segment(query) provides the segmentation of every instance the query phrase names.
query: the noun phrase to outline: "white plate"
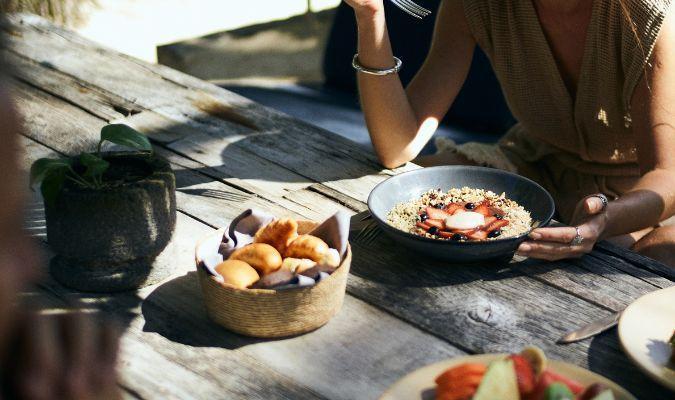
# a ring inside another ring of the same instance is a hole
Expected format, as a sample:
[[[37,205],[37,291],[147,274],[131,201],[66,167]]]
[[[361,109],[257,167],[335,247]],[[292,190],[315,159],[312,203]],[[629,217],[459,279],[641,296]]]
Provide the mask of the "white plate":
[[[675,286],[667,288],[655,291],[641,297],[626,308],[619,322],[618,331],[621,344],[629,358],[642,370],[654,379],[672,390],[675,390],[675,366],[668,361],[672,352],[668,342],[675,329]]]
[[[395,383],[381,396],[380,400],[434,400],[435,378],[450,367],[469,362],[488,364],[493,361],[504,358],[508,354],[486,354],[460,357],[439,362],[419,369],[407,375]],[[574,365],[553,360],[548,360],[548,366],[552,371],[577,381],[586,386],[595,383],[601,383],[612,389],[617,400],[637,400],[631,394],[610,380],[590,371]]]

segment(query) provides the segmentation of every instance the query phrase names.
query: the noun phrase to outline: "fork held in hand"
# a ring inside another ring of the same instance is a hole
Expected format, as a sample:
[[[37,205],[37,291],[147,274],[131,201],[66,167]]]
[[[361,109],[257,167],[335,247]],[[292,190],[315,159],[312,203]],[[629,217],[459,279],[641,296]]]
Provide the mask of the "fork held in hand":
[[[405,12],[416,18],[422,19],[432,13],[431,11],[425,8],[418,5],[411,0],[390,0],[393,4]]]

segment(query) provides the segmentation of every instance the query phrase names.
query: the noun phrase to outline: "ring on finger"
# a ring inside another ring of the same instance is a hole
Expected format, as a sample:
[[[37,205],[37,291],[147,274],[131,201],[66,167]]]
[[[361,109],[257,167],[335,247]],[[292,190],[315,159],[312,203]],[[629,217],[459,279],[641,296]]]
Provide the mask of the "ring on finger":
[[[574,237],[569,244],[571,245],[569,246],[576,246],[580,245],[584,241],[584,237],[581,234],[580,229],[579,227],[575,227],[576,233]]]
[[[602,193],[598,193],[590,196],[590,197],[594,197],[600,199],[603,205],[602,204],[602,209],[603,211],[607,208],[609,201],[608,197],[604,194]]]

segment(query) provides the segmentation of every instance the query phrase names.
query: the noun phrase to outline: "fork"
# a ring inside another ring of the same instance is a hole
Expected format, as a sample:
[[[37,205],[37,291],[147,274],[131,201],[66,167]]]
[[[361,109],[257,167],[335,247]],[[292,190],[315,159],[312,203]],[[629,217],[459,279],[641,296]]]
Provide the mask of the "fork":
[[[411,0],[390,0],[394,5],[403,11],[416,18],[422,19],[432,13],[431,11],[425,8],[418,5]]]

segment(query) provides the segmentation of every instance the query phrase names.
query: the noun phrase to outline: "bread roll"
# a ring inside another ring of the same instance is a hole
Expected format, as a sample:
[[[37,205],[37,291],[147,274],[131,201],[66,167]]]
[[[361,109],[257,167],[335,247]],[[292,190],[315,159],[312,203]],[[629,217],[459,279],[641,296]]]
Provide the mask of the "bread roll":
[[[288,257],[283,260],[282,269],[285,269],[291,272],[300,274],[302,272],[315,266],[316,262],[310,259],[301,259]]]
[[[263,276],[279,269],[282,264],[282,258],[280,254],[275,248],[268,244],[262,243],[254,243],[243,247],[234,251],[229,258],[229,260],[240,260],[246,262],[256,270]]]
[[[254,238],[254,243],[265,243],[274,247],[280,254],[284,254],[289,243],[291,243],[298,235],[297,231],[298,225],[296,221],[292,219],[279,219],[272,222],[260,229],[259,229]]]
[[[339,266],[341,262],[341,258],[338,251],[336,249],[330,248],[320,263],[334,267],[338,267]]]
[[[310,235],[300,235],[290,243],[284,254],[285,257],[298,258],[305,258],[310,259],[317,263],[321,262],[329,251],[329,246],[324,241],[317,237]]]
[[[224,283],[240,289],[244,289],[256,283],[260,278],[258,272],[250,265],[245,262],[238,260],[227,260],[216,266],[215,270],[223,277]]]

